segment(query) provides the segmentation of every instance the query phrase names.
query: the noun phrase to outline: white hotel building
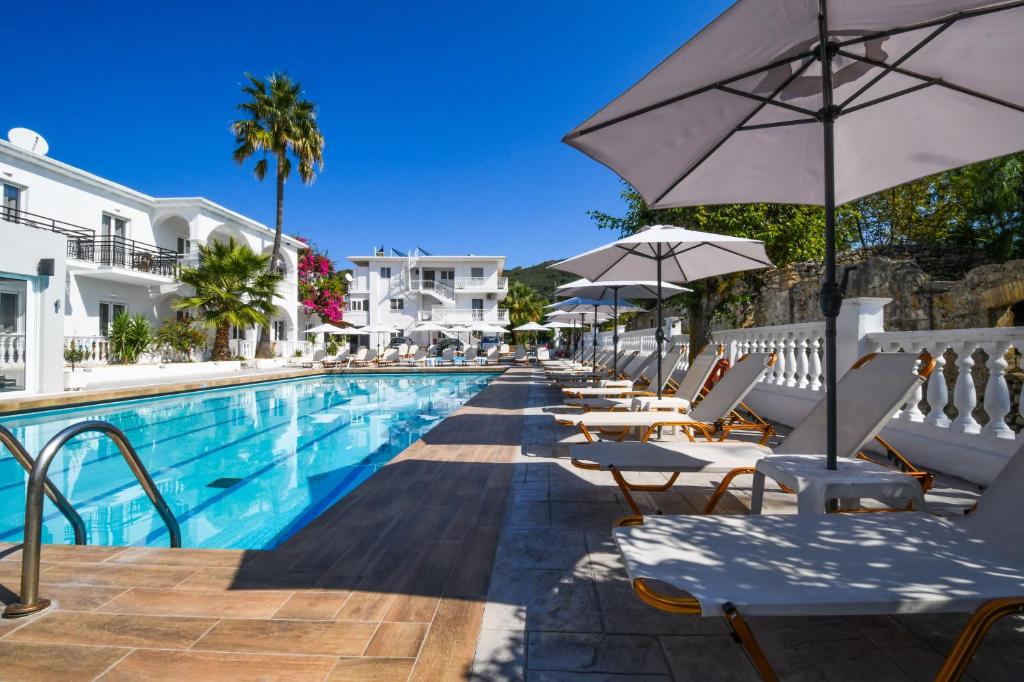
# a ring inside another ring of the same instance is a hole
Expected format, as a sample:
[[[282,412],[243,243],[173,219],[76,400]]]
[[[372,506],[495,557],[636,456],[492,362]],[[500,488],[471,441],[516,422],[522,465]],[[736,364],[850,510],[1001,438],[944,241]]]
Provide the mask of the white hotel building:
[[[195,259],[197,245],[231,237],[264,254],[272,250],[274,230],[204,198],[157,198],[0,140],[0,237],[0,391],[52,392],[63,389],[63,347],[72,338],[89,349],[94,363],[105,362],[107,327],[118,312],[142,313],[156,324],[177,313],[170,306],[182,286],[175,277],[180,264]],[[278,355],[291,356],[298,341],[297,254],[304,244],[285,236],[279,267],[284,274],[271,327]],[[232,330],[234,352],[250,358],[255,349],[257,329]]]
[[[360,326],[381,324],[405,330],[420,322],[434,322],[441,325],[470,325],[477,320],[501,326],[508,325],[508,312],[500,306],[508,291],[507,278],[503,275],[505,256],[451,255],[433,255],[419,248],[407,253],[395,250],[385,251],[382,246],[371,256],[351,256],[347,257],[355,266],[344,315],[345,322]],[[441,334],[422,332],[408,332],[409,336],[418,343],[425,343]]]

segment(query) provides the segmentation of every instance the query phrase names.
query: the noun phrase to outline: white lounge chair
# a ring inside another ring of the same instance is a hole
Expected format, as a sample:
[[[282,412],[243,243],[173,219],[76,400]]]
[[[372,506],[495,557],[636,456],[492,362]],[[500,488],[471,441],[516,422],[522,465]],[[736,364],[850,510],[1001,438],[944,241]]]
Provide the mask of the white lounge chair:
[[[658,354],[656,350],[646,355],[638,354],[620,371],[620,376],[609,379],[596,379],[592,381],[561,383],[563,394],[570,398],[601,397],[618,397],[628,391],[607,391],[601,389],[610,388],[618,388],[628,386],[628,390],[640,390],[649,384],[655,370]],[[610,381],[620,382],[613,384],[605,384]]]
[[[702,389],[721,358],[723,350],[721,345],[714,345],[705,348],[694,358],[688,369],[684,370],[678,367],[672,371],[664,385],[664,394],[685,401],[682,405],[685,410],[700,397]],[[630,409],[633,403],[634,397],[615,398],[597,397],[589,398],[570,398],[563,401],[566,405],[583,408],[585,410],[601,410]]]
[[[668,413],[646,406],[639,400],[632,411],[607,411],[555,416],[556,421],[561,425],[577,427],[588,443],[595,443],[594,432],[598,430],[614,431],[618,441],[634,430],[642,428],[641,442],[645,442],[656,432],[665,427],[678,425],[692,439],[695,431],[711,442],[713,433],[721,432],[722,440],[732,431],[759,431],[762,435],[762,442],[766,442],[772,431],[772,426],[747,408],[750,418],[741,417],[736,410],[768,368],[774,366],[775,353],[752,353],[740,359],[699,403],[685,414],[678,411],[681,405]]]
[[[454,364],[455,350],[451,347],[443,349],[441,357],[438,363],[440,365],[450,365]]]
[[[514,363],[518,365],[521,364],[528,364],[528,354],[525,346],[520,344],[521,345],[517,345],[513,359]]]
[[[411,366],[418,366],[425,365],[427,356],[426,350],[422,349],[417,349],[411,357],[403,358],[401,363]]]
[[[826,428],[824,396],[811,411],[775,449],[754,443],[734,441],[709,443],[600,443],[569,448],[572,463],[579,468],[610,471],[635,514],[640,511],[630,491],[660,492],[670,489],[681,473],[720,473],[725,475],[704,509],[704,513],[712,512],[734,478],[743,474],[752,474],[759,460],[775,455],[784,456],[821,452],[824,448]],[[901,470],[918,480],[925,491],[931,484],[931,475],[918,469],[878,435],[890,418],[925,381],[934,366],[934,361],[926,354],[889,353],[868,355],[861,359],[838,382],[837,393],[840,418],[838,426],[838,456],[845,459],[856,457],[872,439],[876,439],[899,461]],[[624,473],[658,472],[672,475],[665,485],[640,485],[627,482]],[[714,395],[724,378],[707,397]]]
[[[397,364],[400,359],[400,349],[389,348],[384,351],[383,355],[378,358],[376,362],[378,366],[389,366]]]
[[[472,346],[467,348],[463,356],[463,361],[465,365],[471,365],[476,363],[478,354],[476,346]]]
[[[495,365],[499,364],[500,360],[500,355],[499,351],[497,347],[493,347],[488,350],[485,359],[485,364],[490,365]]]
[[[292,367],[313,368],[315,364],[320,363],[326,356],[326,349],[316,349],[312,355],[307,357],[303,356],[290,358],[285,365],[288,367]]]
[[[348,348],[344,348],[333,357],[326,357],[321,361],[321,365],[325,368],[333,368],[347,362],[350,352]]]
[[[744,616],[808,617],[929,613],[966,613],[971,615],[935,678],[942,681],[959,680],[992,624],[1006,616],[1024,613],[1024,518],[1019,505],[1024,484],[1024,444],[981,497],[974,512],[958,518],[941,518],[927,513],[754,516],[657,516],[624,519],[613,533],[636,594],[649,605],[669,613],[724,618],[764,680],[778,679]],[[671,586],[672,595],[657,588],[658,584]]]
[[[365,347],[360,346],[357,350],[356,354],[349,357],[348,362],[349,367],[365,361],[366,356],[369,350]]]
[[[368,349],[361,359],[355,359],[352,364],[353,366],[360,367],[368,366],[374,363],[377,357],[377,351],[374,349]]]

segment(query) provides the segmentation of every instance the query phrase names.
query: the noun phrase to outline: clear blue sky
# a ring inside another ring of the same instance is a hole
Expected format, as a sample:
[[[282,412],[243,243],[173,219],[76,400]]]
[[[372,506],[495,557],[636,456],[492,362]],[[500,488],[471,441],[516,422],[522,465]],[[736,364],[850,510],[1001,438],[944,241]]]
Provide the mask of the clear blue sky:
[[[12,3],[4,9],[5,53],[13,58],[0,112],[0,135],[13,125],[33,128],[49,139],[52,157],[157,196],[203,196],[273,226],[274,190],[271,179],[260,184],[230,159],[233,139],[228,131],[243,74],[287,70],[317,103],[326,141],[325,170],[310,187],[293,180],[286,188],[285,229],[311,238],[342,262],[345,255],[366,254],[379,242],[403,250],[417,244],[436,253],[506,254],[512,267],[567,256],[615,238],[593,227],[586,210],[622,211],[619,180],[613,173],[560,142],[561,136],[653,67],[730,4],[724,0],[641,2],[564,1],[512,2],[400,2],[194,3],[190,2]]]

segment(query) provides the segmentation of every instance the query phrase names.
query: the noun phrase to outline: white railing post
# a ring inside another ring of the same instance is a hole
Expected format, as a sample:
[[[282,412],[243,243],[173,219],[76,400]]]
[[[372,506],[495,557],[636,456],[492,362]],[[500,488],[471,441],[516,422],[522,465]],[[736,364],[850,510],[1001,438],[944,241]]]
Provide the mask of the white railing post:
[[[822,376],[821,355],[821,340],[817,334],[812,339],[810,346],[809,361],[810,366],[808,387],[810,390],[817,391],[821,389],[822,384],[821,380]]]
[[[857,360],[874,349],[866,337],[870,333],[884,332],[884,306],[893,299],[888,298],[854,297],[844,300],[837,321],[836,358],[839,376],[844,375]]]
[[[971,370],[975,364],[972,355],[977,342],[969,341],[960,345],[956,362],[958,373],[954,389],[954,404],[959,413],[954,423],[955,428],[964,433],[975,434],[980,433],[980,426],[973,416],[973,411],[977,404],[977,396],[973,376]]]
[[[948,342],[933,343],[929,348],[929,352],[934,360],[935,365],[927,383],[927,399],[930,406],[930,410],[926,418],[927,423],[940,428],[949,428],[951,421],[944,411],[949,399],[944,369],[946,362],[945,353],[949,346]]]
[[[1015,435],[1004,419],[1011,409],[1011,404],[1009,392],[1005,377],[1005,372],[1008,365],[1005,356],[1009,346],[1008,342],[996,342],[984,347],[989,356],[986,365],[989,370],[989,375],[984,396],[984,408],[988,416],[989,420],[981,430],[981,434],[992,437],[1006,439],[1014,439]]]

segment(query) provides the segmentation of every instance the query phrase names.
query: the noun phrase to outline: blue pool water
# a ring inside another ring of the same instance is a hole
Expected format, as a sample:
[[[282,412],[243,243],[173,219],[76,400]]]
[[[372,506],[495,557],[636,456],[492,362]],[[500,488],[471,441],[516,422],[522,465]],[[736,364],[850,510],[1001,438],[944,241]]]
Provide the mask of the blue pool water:
[[[195,392],[171,396],[36,413],[0,419],[35,456],[49,438],[68,425],[87,419],[107,420],[125,431],[181,525],[183,547],[267,549],[278,545],[366,479],[485,386],[494,375],[455,373],[423,375],[336,375]],[[52,463],[48,476],[72,503],[87,525],[90,544],[169,546],[166,529],[111,440],[96,434],[84,434],[71,441]],[[0,541],[20,541],[24,519],[25,472],[6,451],[0,448]],[[48,499],[44,509],[43,542],[73,543],[72,528]]]

